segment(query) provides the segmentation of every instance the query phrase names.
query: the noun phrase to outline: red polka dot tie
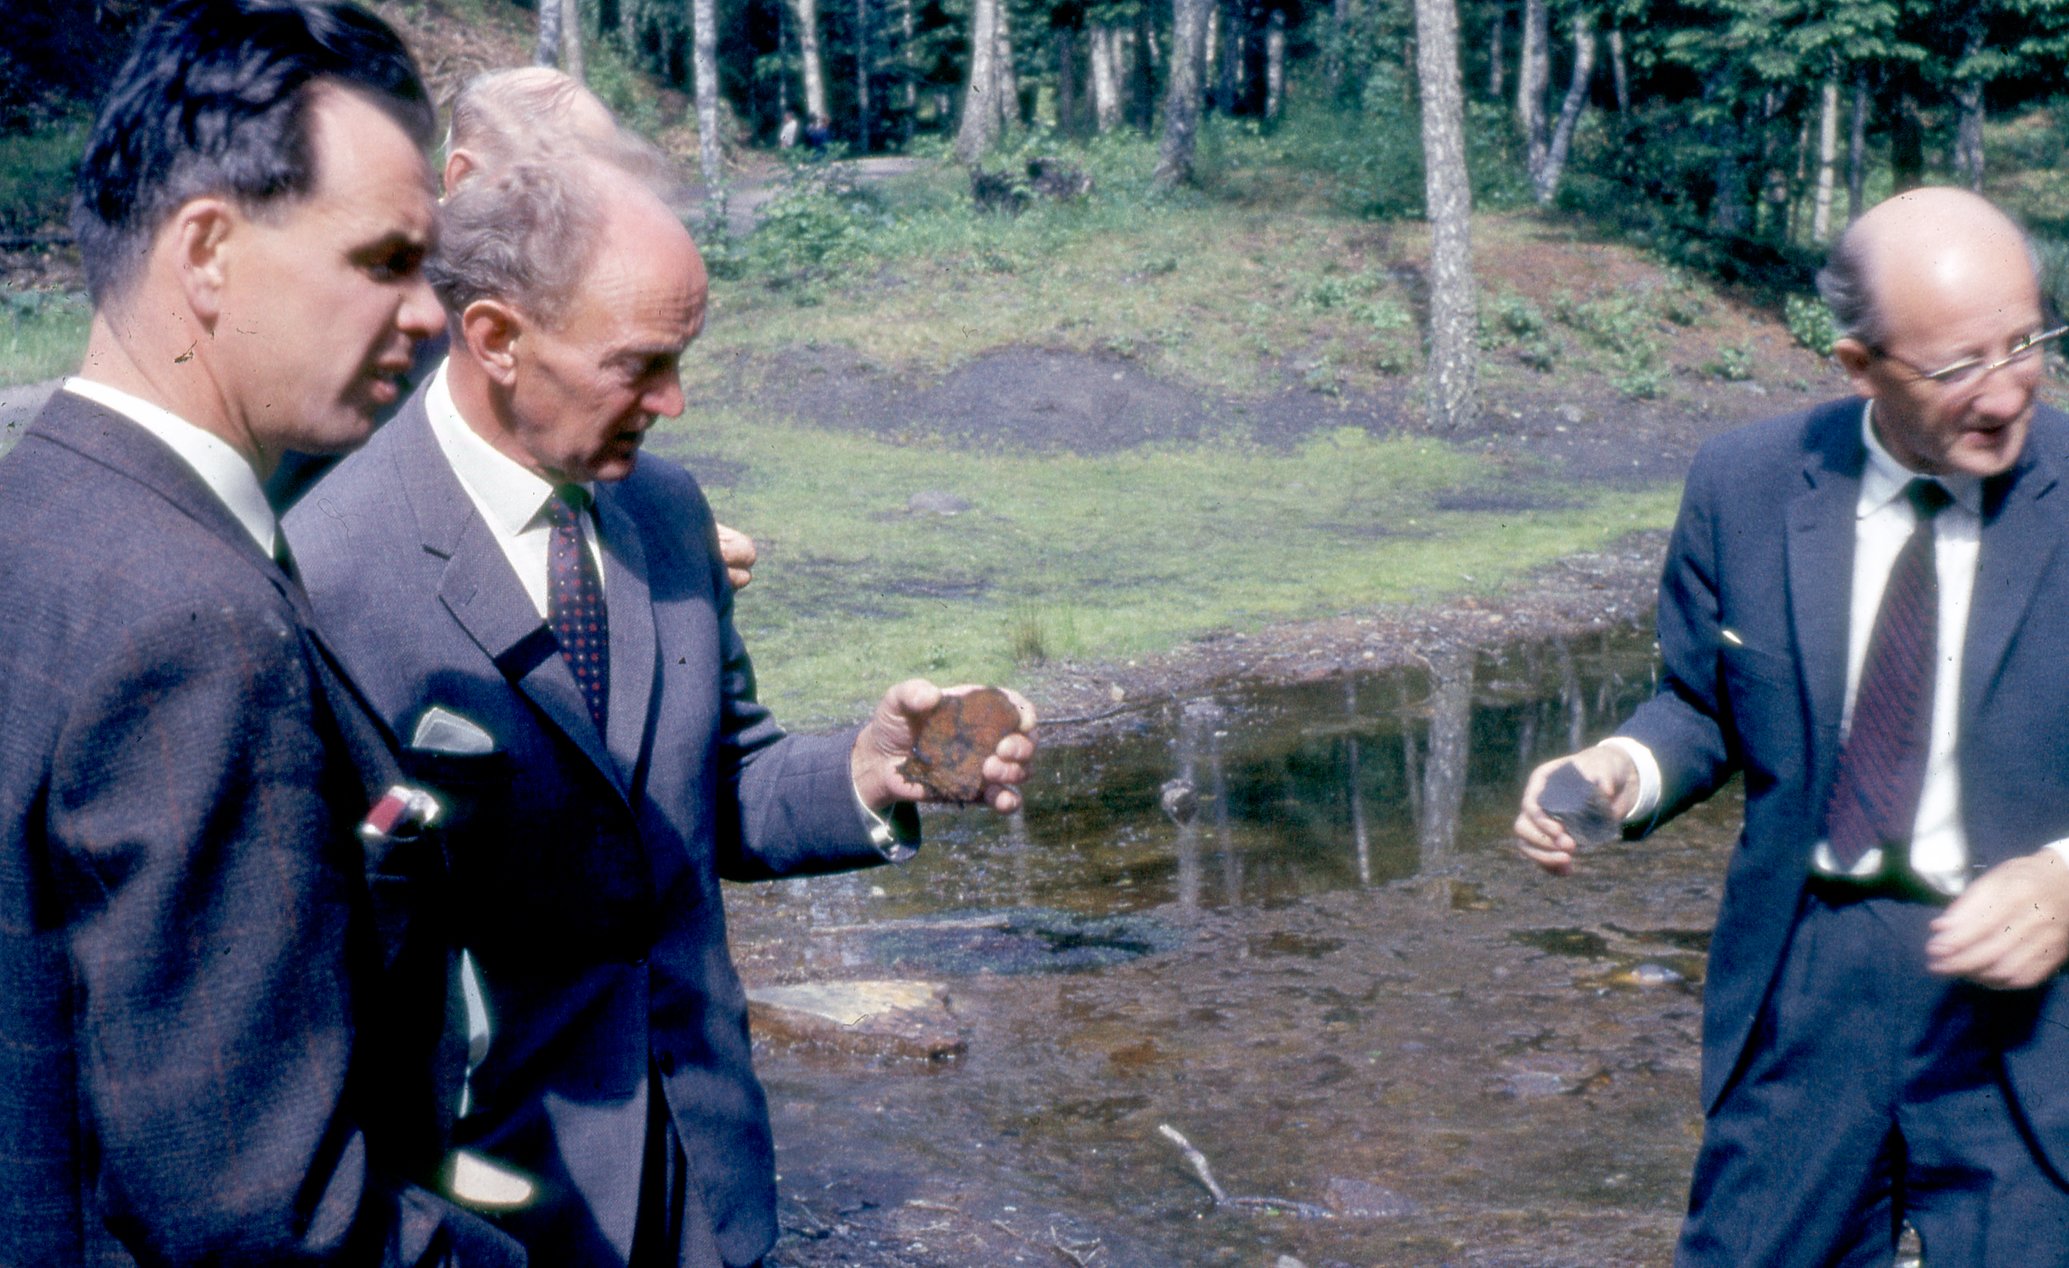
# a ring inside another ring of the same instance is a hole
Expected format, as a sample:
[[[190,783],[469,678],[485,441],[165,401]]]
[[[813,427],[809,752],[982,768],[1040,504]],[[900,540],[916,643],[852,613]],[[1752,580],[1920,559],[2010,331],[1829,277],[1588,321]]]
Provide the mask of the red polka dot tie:
[[[577,485],[558,486],[546,506],[550,523],[548,623],[583,693],[599,732],[604,732],[608,710],[609,686],[607,615],[595,561],[582,538],[581,521],[588,494]]]

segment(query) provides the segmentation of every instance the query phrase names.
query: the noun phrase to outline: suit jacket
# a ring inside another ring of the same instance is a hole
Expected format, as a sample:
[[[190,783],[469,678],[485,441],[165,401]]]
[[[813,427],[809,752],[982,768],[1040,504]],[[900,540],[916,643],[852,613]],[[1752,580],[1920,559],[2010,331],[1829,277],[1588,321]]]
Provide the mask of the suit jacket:
[[[345,460],[294,509],[287,526],[320,618],[382,718],[406,737],[434,705],[465,718],[491,735],[496,751],[471,757],[405,752],[425,779],[452,792],[458,810],[451,832],[463,935],[483,974],[494,1038],[472,1081],[472,1111],[460,1126],[461,1142],[537,1179],[542,1189],[533,1207],[503,1218],[540,1262],[567,1266],[624,1263],[632,1235],[653,1070],[687,1154],[691,1194],[703,1204],[728,1262],[753,1262],[775,1239],[773,1156],[764,1097],[751,1069],[744,994],[728,955],[719,883],[848,868],[883,861],[854,798],[849,767],[853,736],[786,736],[755,701],[752,668],[731,620],[731,598],[709,510],[694,480],[677,465],[646,455],[627,479],[599,487],[596,503],[610,644],[610,702],[603,736],[550,632],[438,446],[419,393],[362,451]]]
[[[1866,455],[1860,432],[1862,400],[1851,398],[1726,434],[1703,447],[1689,476],[1664,575],[1659,620],[1664,687],[1622,730],[1650,747],[1663,768],[1661,823],[1742,771],[1747,805],[1744,830],[1730,860],[1706,986],[1702,1088],[1706,1107],[1715,1107],[1736,1068],[1789,941],[1836,770],[1844,695],[1857,497]],[[1962,816],[1974,871],[2069,837],[2069,520],[2069,418],[2042,406],[2017,466],[1985,483],[1983,527],[1959,692],[1959,771]],[[2020,1108],[2058,1176],[2069,1172],[2069,1000],[2058,979],[2014,1002],[2022,1020],[2004,1037],[2006,1060]]]
[[[445,936],[411,918],[432,904],[443,870],[435,841],[367,852],[354,827],[396,772],[380,729],[331,667],[302,595],[207,487],[163,444],[129,420],[61,391],[0,467],[0,497],[12,524],[0,555],[0,1048],[0,1265],[335,1262],[405,1264],[436,1261],[456,1246],[490,1264],[523,1262],[505,1238],[397,1177],[430,1174],[441,1158],[433,1058],[444,1022]]]

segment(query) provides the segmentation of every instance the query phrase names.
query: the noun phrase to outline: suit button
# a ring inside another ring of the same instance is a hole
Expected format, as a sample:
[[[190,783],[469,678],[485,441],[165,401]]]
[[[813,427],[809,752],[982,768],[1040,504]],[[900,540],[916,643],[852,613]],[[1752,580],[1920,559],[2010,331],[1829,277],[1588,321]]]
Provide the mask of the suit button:
[[[656,1055],[656,1066],[663,1077],[672,1076],[675,1071],[676,1062],[672,1054],[664,1052]]]

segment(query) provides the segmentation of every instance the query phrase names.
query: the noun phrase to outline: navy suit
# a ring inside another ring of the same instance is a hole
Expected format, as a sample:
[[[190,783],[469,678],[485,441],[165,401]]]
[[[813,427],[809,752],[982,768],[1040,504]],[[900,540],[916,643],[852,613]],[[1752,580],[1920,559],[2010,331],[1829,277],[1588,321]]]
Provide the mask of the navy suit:
[[[753,1263],[775,1240],[773,1155],[764,1097],[751,1069],[745,999],[727,950],[719,879],[760,879],[882,863],[849,781],[852,736],[787,736],[755,701],[752,668],[730,618],[732,598],[704,498],[686,471],[647,455],[629,477],[596,490],[610,646],[610,701],[603,736],[549,630],[437,444],[420,394],[360,452],[345,460],[296,507],[287,526],[318,612],[379,713],[406,738],[434,705],[465,718],[492,736],[495,752],[468,757],[405,752],[418,774],[455,794],[454,852],[462,924],[485,981],[494,1039],[472,1082],[473,1110],[460,1126],[461,1142],[539,1181],[539,1201],[503,1219],[541,1262],[576,1268],[627,1262],[650,1122],[672,1125],[686,1152],[693,1206],[684,1237],[711,1237],[727,1263]]]
[[[1756,1053],[1805,908],[1809,863],[1835,776],[1844,698],[1856,507],[1865,456],[1858,397],[1735,431],[1704,446],[1689,476],[1662,586],[1658,629],[1666,683],[1622,728],[1659,758],[1664,784],[1656,826],[1743,772],[1746,800],[1745,829],[1730,860],[1706,986],[1702,1088],[1705,1110],[1713,1113]],[[1958,725],[1961,810],[1972,866],[1976,872],[2069,835],[2069,494],[2069,419],[2038,408],[2023,455],[2010,472],[1985,482],[1981,544],[1963,660]],[[2069,1174],[2069,1001],[2058,979],[2032,992],[1994,995],[2005,1092],[2037,1155],[2057,1178]],[[1791,1123],[1773,1124],[1778,1140],[1786,1140]]]
[[[522,1263],[505,1238],[398,1177],[431,1175],[443,1157],[439,1107],[449,1094],[432,1061],[445,1023],[446,935],[419,917],[437,906],[444,866],[435,840],[364,848],[354,827],[397,772],[383,735],[312,634],[306,598],[206,486],[162,443],[130,420],[60,391],[0,468],[10,529],[0,560],[0,1010],[0,1263],[15,1268],[139,1264],[425,1263],[461,1249],[465,1263]]]

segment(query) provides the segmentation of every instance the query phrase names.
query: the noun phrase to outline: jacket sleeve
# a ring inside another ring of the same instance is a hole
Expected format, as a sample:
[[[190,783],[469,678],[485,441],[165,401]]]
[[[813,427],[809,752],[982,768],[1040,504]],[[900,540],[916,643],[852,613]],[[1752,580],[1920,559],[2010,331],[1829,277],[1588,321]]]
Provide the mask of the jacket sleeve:
[[[1645,745],[1659,764],[1662,782],[1658,810],[1641,828],[1648,833],[1690,806],[1705,799],[1732,776],[1739,766],[1728,698],[1723,694],[1720,651],[1723,646],[1716,531],[1717,463],[1699,457],[1687,481],[1667,557],[1660,592],[1657,632],[1664,673],[1660,691],[1635,712],[1618,732]]]
[[[83,1123],[98,1156],[101,1204],[111,1231],[150,1261],[252,1264],[451,1262],[521,1264],[514,1246],[430,1195],[380,1175],[355,1102],[380,1090],[354,1085],[354,956],[366,952],[365,882],[353,828],[364,808],[364,787],[327,730],[304,638],[282,606],[208,597],[133,616],[116,641],[85,662],[54,752],[46,822],[72,971]]]

